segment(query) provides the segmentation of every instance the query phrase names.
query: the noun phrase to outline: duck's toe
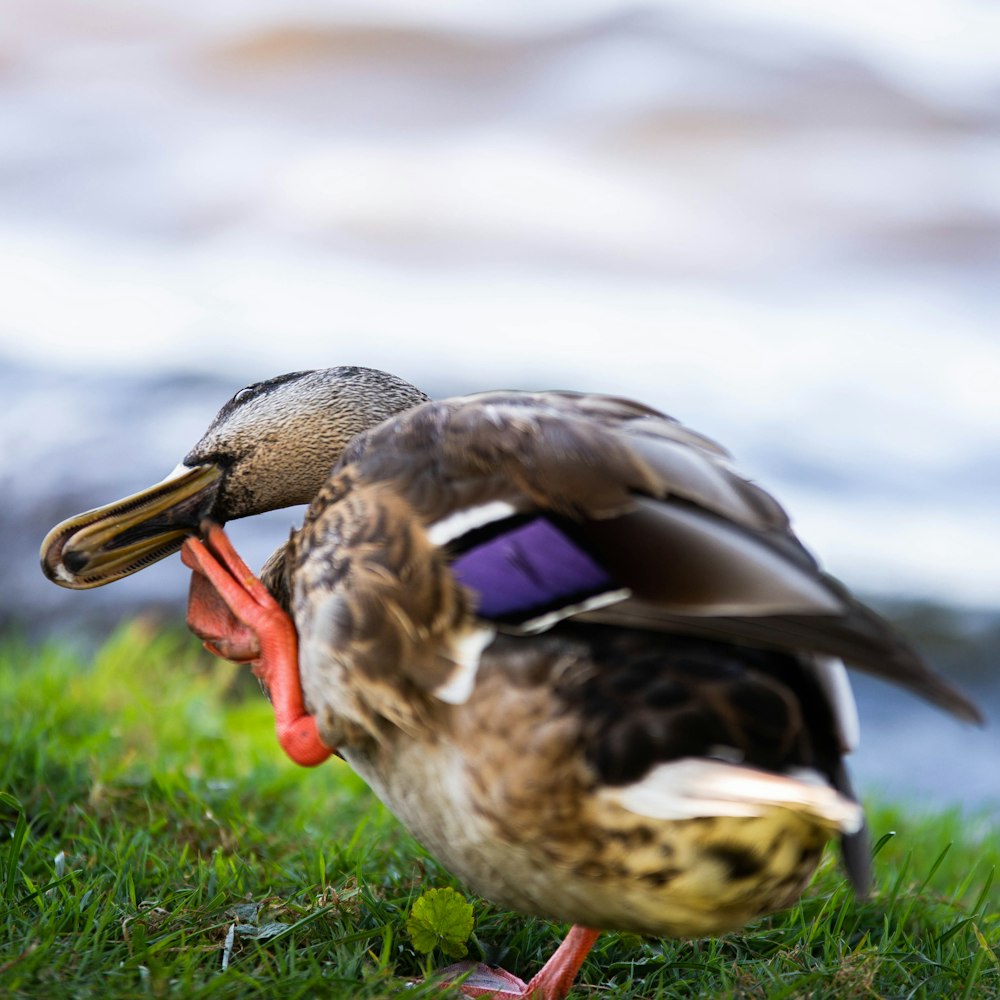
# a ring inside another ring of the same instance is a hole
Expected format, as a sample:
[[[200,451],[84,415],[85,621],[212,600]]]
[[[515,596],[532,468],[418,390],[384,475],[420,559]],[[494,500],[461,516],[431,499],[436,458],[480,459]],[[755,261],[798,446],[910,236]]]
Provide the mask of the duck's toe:
[[[505,970],[490,967],[482,963],[467,961],[458,963],[441,970],[439,975],[446,982],[462,979],[460,989],[463,995],[474,998],[481,997],[514,998],[528,998],[528,984]]]
[[[459,989],[467,997],[495,997],[508,1000],[563,1000],[571,988],[579,970],[600,932],[580,925],[574,925],[561,944],[539,973],[527,984],[511,973],[481,964],[465,962],[443,969],[441,975],[448,981],[464,976]]]

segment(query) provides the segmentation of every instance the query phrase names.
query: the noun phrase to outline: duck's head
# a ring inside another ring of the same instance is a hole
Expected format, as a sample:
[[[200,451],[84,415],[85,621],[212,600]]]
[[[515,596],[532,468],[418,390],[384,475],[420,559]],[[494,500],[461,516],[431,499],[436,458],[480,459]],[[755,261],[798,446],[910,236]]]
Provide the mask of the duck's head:
[[[129,575],[177,551],[205,517],[222,522],[313,500],[344,448],[357,434],[427,399],[421,391],[394,376],[368,368],[342,367],[291,373],[243,388],[222,407],[201,439],[171,474],[158,484],[110,504],[69,518],[52,529],[42,543],[41,560],[45,576],[61,586],[77,590],[97,587]]]

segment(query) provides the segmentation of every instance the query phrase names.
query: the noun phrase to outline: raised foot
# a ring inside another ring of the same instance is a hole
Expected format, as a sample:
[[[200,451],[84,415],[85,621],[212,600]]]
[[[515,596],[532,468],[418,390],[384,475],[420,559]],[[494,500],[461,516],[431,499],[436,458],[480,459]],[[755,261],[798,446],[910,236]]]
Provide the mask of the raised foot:
[[[219,524],[206,523],[204,540],[189,537],[182,549],[182,560],[193,572],[189,595],[188,624],[210,651],[225,658],[251,664],[253,671],[265,684],[274,708],[278,742],[293,761],[304,766],[315,766],[328,758],[333,751],[320,740],[314,717],[306,712],[300,684],[297,636],[293,622],[239,556]]]
[[[536,976],[527,984],[513,974],[501,969],[495,969],[480,963],[462,962],[442,970],[441,974],[447,981],[466,976],[459,988],[464,995],[472,998],[495,997],[502,1000],[563,1000],[570,990],[580,967],[601,932],[575,924],[556,951]]]
[[[446,983],[464,977],[459,988],[463,995],[471,997],[524,998],[530,995],[526,993],[527,985],[522,980],[505,970],[492,968],[481,963],[461,962],[443,969],[438,974]]]

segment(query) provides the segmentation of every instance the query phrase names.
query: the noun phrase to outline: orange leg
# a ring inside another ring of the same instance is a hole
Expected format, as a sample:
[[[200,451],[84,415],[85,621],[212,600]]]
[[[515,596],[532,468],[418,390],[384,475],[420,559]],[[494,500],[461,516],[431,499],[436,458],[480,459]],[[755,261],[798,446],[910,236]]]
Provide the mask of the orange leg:
[[[495,997],[502,1000],[563,1000],[569,991],[582,964],[601,932],[575,924],[556,951],[536,976],[527,984],[512,974],[500,969],[493,969],[482,964],[461,963],[443,971],[450,979],[469,972],[461,987],[462,993],[468,997],[483,998]]]
[[[266,686],[274,708],[278,742],[293,761],[304,766],[315,766],[327,759],[333,751],[321,741],[314,717],[306,713],[300,683],[297,635],[293,622],[237,554],[220,526],[212,524],[207,527],[205,539],[189,538],[182,548],[182,560],[193,572],[189,601],[188,624],[210,651],[225,658],[251,663],[253,671]]]

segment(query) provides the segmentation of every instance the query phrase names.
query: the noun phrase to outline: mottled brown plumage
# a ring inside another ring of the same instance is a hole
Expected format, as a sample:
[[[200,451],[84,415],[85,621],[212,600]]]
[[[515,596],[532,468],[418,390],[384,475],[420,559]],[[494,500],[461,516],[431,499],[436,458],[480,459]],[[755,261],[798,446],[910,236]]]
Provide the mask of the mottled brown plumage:
[[[311,499],[303,526],[268,560],[260,589],[216,527],[184,548],[193,569],[190,623],[219,653],[251,662],[272,688],[280,728],[313,764],[334,746],[426,846],[477,891],[509,907],[587,926],[684,937],[724,932],[797,899],[830,838],[842,838],[850,877],[862,889],[868,878],[863,822],[842,762],[854,739],[853,701],[837,657],[904,686],[968,720],[979,713],[878,617],[822,571],[796,538],[779,503],[736,472],[720,447],[642,404],[594,394],[493,392],[435,403],[391,375],[355,368],[292,374],[247,388],[226,404],[177,477],[184,504],[168,506],[173,481],[54,528],[42,550],[47,574],[67,586],[92,586],[117,577],[174,548],[178,531]],[[579,929],[528,987],[506,974],[477,971],[480,988],[561,997],[593,937]],[[147,520],[132,515],[124,539],[114,533],[115,518],[138,503]]]
[[[428,527],[453,512],[500,499],[519,509],[537,508],[575,520],[617,578],[632,590],[631,598],[580,616],[585,621],[720,638],[757,647],[826,653],[908,687],[965,718],[976,718],[976,710],[933,672],[883,620],[854,599],[839,582],[824,574],[791,531],[785,511],[763,490],[731,470],[728,455],[715,444],[642,405],[614,398],[563,393],[491,393],[421,405],[352,439],[333,474],[313,500],[296,547],[299,553],[293,572],[302,573],[308,557],[331,538],[326,557],[310,559],[315,577],[308,589],[330,582],[353,550],[330,525],[350,522],[360,548],[365,531],[384,541],[381,558],[395,577],[407,573],[407,600],[415,600],[421,582],[441,593],[440,577],[418,570],[402,544],[413,545],[414,526]],[[749,613],[737,615],[724,611],[738,605]]]

